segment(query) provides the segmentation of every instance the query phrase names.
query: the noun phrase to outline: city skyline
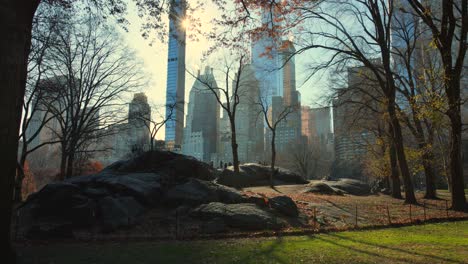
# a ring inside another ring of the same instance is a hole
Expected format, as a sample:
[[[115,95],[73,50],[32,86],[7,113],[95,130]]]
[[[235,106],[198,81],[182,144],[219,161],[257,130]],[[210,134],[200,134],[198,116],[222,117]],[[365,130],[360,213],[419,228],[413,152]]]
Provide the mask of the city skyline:
[[[141,19],[137,16],[131,13],[128,18],[130,23],[128,32],[122,32],[125,41],[131,48],[135,50],[136,54],[141,60],[145,71],[151,79],[149,83],[142,91],[146,93],[150,101],[154,104],[161,105],[165,104],[167,69],[168,41],[162,42],[158,39],[154,40],[153,44],[151,40],[146,40],[141,36],[139,25]],[[311,51],[300,54],[296,56],[297,90],[301,92],[302,100],[303,104],[315,107],[316,102],[325,94],[328,89],[327,73],[315,76],[303,85],[308,76],[307,71],[307,57],[312,56],[318,59],[321,52]],[[192,38],[187,38],[186,45],[190,47],[190,52],[186,57],[186,65],[187,71],[196,73],[199,70],[203,70],[204,65],[215,64],[216,58],[211,58],[201,63],[203,57],[203,53],[214,43],[199,35],[197,41]],[[204,11],[199,11],[191,16],[199,16],[202,27],[208,30],[211,28],[210,19],[218,14],[218,10],[212,6],[208,5]],[[185,74],[185,102],[188,101],[190,86],[194,81],[194,77],[189,74]],[[157,135],[158,139],[165,139],[165,132],[163,128]],[[189,26],[187,30],[188,36],[194,30]],[[164,21],[167,25],[169,21],[167,17],[163,17]],[[187,109],[187,102],[185,105],[185,112]],[[215,67],[215,76],[218,69]]]

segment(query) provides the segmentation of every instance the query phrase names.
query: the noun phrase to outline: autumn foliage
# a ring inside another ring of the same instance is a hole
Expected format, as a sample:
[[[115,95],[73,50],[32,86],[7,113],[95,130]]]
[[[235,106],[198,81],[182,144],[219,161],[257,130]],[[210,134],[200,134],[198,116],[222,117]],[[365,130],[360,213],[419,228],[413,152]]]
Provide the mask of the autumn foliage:
[[[37,187],[34,175],[31,171],[29,167],[29,163],[27,161],[24,166],[24,178],[22,184],[22,188],[21,193],[23,201],[24,200],[32,193],[36,192],[37,191]]]
[[[104,167],[101,162],[92,160],[89,160],[83,164],[81,168],[77,168],[77,171],[79,171],[81,175],[85,175],[97,173],[101,171]]]

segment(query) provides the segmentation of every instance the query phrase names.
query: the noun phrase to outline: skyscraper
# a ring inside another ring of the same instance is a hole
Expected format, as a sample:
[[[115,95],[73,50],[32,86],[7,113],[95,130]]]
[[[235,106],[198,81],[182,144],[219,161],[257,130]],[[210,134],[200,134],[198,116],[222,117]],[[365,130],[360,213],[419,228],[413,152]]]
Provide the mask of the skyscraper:
[[[271,105],[273,96],[283,96],[283,86],[281,74],[279,70],[281,66],[281,57],[278,51],[282,44],[280,40],[269,36],[268,33],[264,33],[256,39],[253,39],[251,48],[252,58],[252,65],[255,71],[255,76],[259,82],[261,97],[265,98],[267,103]],[[269,9],[264,9],[262,16],[262,24],[266,25],[270,28],[277,24],[274,17],[273,19]]]
[[[384,100],[381,92],[378,87],[375,74],[368,68],[364,66],[348,67],[348,87],[341,89],[333,103],[333,113],[334,143],[336,163],[333,177],[356,178],[363,180],[365,179],[362,169],[362,163],[369,150],[368,146],[376,141],[374,132],[385,128],[386,122],[382,117],[380,113],[384,112],[382,101]],[[376,67],[380,67],[382,63],[378,60],[373,61]]]
[[[183,154],[190,155],[200,160],[207,162],[211,161],[212,155],[216,153],[217,148],[218,132],[220,112],[220,107],[216,98],[212,91],[207,88],[203,83],[209,83],[213,87],[217,87],[216,81],[214,77],[212,68],[206,67],[204,73],[201,76],[199,72],[190,92],[185,131],[184,134],[184,141],[182,147]],[[220,92],[216,91],[218,95],[218,97]]]
[[[165,126],[165,139],[167,148],[172,150],[176,149],[180,149],[183,138],[184,101],[185,93],[185,49],[186,33],[182,23],[185,18],[186,12],[186,0],[172,0],[171,5],[171,9],[169,17],[169,37],[168,58],[166,96],[166,118],[168,118],[171,112],[172,112],[172,116]],[[171,111],[171,107],[175,107],[174,111]]]
[[[240,76],[239,83],[239,104],[237,109],[235,122],[238,147],[238,153],[240,162],[256,162],[264,159],[264,130],[262,116],[258,116],[262,109],[256,102],[260,92],[259,89],[259,82],[255,76],[255,72],[251,64],[249,64],[244,66],[243,70]]]

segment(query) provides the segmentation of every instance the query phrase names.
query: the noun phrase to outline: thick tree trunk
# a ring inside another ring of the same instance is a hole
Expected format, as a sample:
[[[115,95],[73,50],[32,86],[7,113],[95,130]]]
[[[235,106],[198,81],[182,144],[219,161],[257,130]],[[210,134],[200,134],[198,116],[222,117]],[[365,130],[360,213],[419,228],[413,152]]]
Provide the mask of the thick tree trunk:
[[[67,156],[65,148],[64,143],[62,143],[61,150],[60,170],[60,172],[58,176],[57,180],[60,181],[65,179],[66,168],[67,162]]]
[[[239,164],[238,151],[238,147],[236,135],[236,129],[234,117],[232,117],[231,119],[230,117],[231,129],[231,141],[233,160],[234,172],[237,173],[239,173]]]
[[[437,197],[435,179],[434,166],[433,168],[432,163],[434,158],[431,150],[427,150],[426,154],[422,156],[425,175],[426,185],[426,190],[424,198],[429,199],[436,199]]]
[[[405,188],[405,203],[416,204],[417,202],[414,192],[413,184],[411,178],[411,177],[404,150],[403,140],[401,128],[399,121],[396,115],[394,101],[390,100],[388,107],[388,111],[390,118],[391,122],[391,126],[393,130],[393,140],[397,158],[400,169],[401,175],[403,179],[403,183]]]
[[[390,156],[391,175],[391,179],[392,185],[391,183],[392,189],[391,187],[392,192],[392,196],[393,198],[402,199],[401,190],[401,184],[399,174],[399,170],[397,165],[397,161],[395,148],[393,144],[393,140],[391,140],[389,149],[390,153],[389,158]]]
[[[69,178],[73,176],[74,162],[75,154],[73,153],[69,153],[67,163],[66,177],[64,178]]]
[[[21,196],[22,190],[22,184],[25,177],[24,168],[25,167],[21,167],[18,163],[17,168],[17,173],[15,181],[14,194],[13,200],[15,204],[18,203],[20,203],[22,200],[22,194]]]
[[[17,174],[15,183],[14,196],[14,202],[17,203],[21,202],[22,200],[22,189],[23,183],[25,176],[24,167],[25,169],[26,157],[23,155],[22,154],[20,161],[17,165]]]
[[[450,107],[448,114],[451,123],[450,146],[450,174],[452,190],[451,194],[452,200],[452,209],[454,210],[461,211],[466,210],[466,199],[464,189],[463,167],[462,162],[462,126],[460,106],[460,80],[454,80],[450,82],[452,94],[448,94]]]
[[[15,255],[10,242],[10,230],[12,211],[13,191],[17,166],[18,138],[26,80],[27,68],[27,57],[30,49],[32,20],[35,10],[39,1],[23,1],[9,0],[0,2],[0,51],[0,141],[2,156],[0,160],[0,166],[3,172],[0,178],[0,206],[2,223],[0,223],[0,247],[4,253],[2,260],[6,263],[15,263]]]
[[[275,130],[272,131],[271,150],[271,163],[270,170],[271,168],[270,179],[270,186],[273,187],[274,187],[274,178],[275,170],[276,152],[276,148],[275,144],[276,132]]]

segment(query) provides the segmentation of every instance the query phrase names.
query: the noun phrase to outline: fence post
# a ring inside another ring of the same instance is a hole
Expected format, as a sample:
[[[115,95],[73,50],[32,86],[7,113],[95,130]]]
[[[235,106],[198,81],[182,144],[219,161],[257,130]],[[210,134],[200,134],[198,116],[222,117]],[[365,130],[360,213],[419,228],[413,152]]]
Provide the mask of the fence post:
[[[313,217],[314,227],[313,225],[314,229],[315,229],[317,225],[317,218],[316,211],[316,207],[314,207],[313,213]]]
[[[356,203],[355,208],[355,227],[359,226],[358,225],[358,207]]]
[[[446,217],[449,218],[449,215],[448,202],[449,201],[445,200],[446,213]]]
[[[410,223],[412,223],[412,206],[413,205],[409,204],[409,211]]]
[[[389,209],[389,207],[387,203],[386,208],[387,212],[388,224],[391,225],[391,219]]]
[[[176,240],[179,239],[179,212],[176,208],[176,235],[175,233],[176,237]]]
[[[426,221],[426,202],[424,201],[423,205],[424,217],[424,221]]]
[[[14,239],[17,240],[18,240],[18,234],[19,226],[20,212],[17,208],[16,210],[16,214],[15,225],[15,230]]]

